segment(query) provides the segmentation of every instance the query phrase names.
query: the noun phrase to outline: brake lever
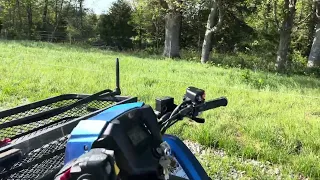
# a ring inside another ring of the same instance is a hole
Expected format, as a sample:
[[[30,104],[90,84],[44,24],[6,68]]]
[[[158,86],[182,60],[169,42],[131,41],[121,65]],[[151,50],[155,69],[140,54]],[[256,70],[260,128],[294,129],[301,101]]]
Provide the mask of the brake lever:
[[[191,118],[192,120],[198,123],[205,123],[205,119],[204,118],[200,118],[195,117]]]
[[[193,108],[192,117],[191,115],[190,119],[198,123],[205,123],[205,119],[204,118],[200,118],[196,117],[199,116],[202,112],[201,113],[201,108],[203,104],[197,104],[199,105],[195,105]]]

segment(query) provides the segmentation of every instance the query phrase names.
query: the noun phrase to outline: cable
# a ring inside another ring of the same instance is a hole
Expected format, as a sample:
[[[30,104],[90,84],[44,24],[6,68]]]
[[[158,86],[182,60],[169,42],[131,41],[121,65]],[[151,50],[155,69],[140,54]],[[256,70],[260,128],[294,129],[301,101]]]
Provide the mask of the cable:
[[[181,106],[185,104],[186,102],[185,101],[183,102],[174,109],[169,118],[170,118],[178,112]]]

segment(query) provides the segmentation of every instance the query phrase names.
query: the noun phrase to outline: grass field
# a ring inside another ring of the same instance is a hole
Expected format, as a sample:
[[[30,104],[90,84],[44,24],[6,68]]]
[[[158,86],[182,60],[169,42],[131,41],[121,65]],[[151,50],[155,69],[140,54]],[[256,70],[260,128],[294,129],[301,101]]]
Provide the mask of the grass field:
[[[183,121],[169,131],[185,139],[196,141],[208,147],[223,149],[229,155],[221,159],[209,155],[205,160],[201,161],[211,176],[223,168],[235,167],[246,172],[243,179],[274,179],[279,176],[269,176],[257,171],[251,166],[237,163],[236,158],[249,159],[256,159],[263,162],[267,161],[280,167],[282,173],[281,178],[286,179],[292,178],[291,174],[300,175],[314,179],[320,179],[320,80],[310,77],[294,76],[288,77],[272,74],[236,69],[224,69],[208,65],[191,62],[152,58],[142,58],[134,55],[63,45],[57,45],[42,43],[2,41],[0,45],[0,107],[4,109],[65,93],[92,93],[108,88],[115,88],[115,58],[120,57],[121,73],[121,86],[123,95],[137,96],[140,100],[153,105],[156,97],[168,95],[173,96],[176,102],[180,102],[187,86],[194,86],[205,89],[208,99],[223,96],[228,97],[229,105],[225,108],[217,109],[203,114],[207,121],[203,124],[197,124]]]

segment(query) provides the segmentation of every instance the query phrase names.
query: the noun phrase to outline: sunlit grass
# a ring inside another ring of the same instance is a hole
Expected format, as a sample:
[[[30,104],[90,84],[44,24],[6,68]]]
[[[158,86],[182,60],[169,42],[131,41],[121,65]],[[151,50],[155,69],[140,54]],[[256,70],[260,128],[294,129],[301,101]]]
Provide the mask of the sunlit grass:
[[[178,135],[182,138],[187,138],[205,145],[224,149],[230,156],[227,162],[237,157],[258,159],[282,165],[290,173],[302,174],[318,179],[320,178],[320,80],[314,78],[298,76],[288,77],[260,72],[254,72],[237,69],[225,69],[193,62],[177,61],[165,59],[155,59],[141,58],[133,54],[102,51],[85,47],[29,42],[13,42],[5,41],[0,43],[0,107],[4,109],[58,95],[66,93],[93,93],[108,88],[115,88],[115,59],[120,57],[121,73],[121,86],[123,95],[137,96],[141,100],[153,106],[155,97],[170,95],[174,97],[176,102],[180,102],[187,86],[194,86],[205,89],[208,99],[225,96],[229,99],[229,106],[204,113],[206,124],[196,124],[185,121],[177,124],[170,132]],[[262,175],[243,165],[237,165],[248,172],[247,176],[254,178]],[[219,169],[213,165],[205,168],[212,174]],[[215,159],[209,159],[210,163],[220,163]]]

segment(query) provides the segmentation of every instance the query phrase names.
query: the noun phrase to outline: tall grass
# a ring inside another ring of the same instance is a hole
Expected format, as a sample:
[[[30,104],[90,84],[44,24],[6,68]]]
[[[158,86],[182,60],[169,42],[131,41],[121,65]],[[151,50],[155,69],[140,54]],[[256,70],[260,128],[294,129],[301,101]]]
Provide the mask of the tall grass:
[[[3,109],[66,93],[92,93],[107,88],[115,88],[115,58],[120,57],[121,73],[121,86],[123,95],[137,96],[141,100],[153,106],[155,97],[170,95],[175,98],[175,102],[180,102],[187,86],[194,86],[205,89],[208,99],[225,96],[229,99],[229,105],[225,108],[221,108],[204,113],[203,117],[208,121],[201,125],[184,121],[180,122],[168,132],[178,135],[182,138],[194,140],[209,147],[220,148],[226,151],[230,157],[228,163],[237,157],[256,159],[282,165],[288,174],[292,173],[301,174],[316,179],[320,179],[320,106],[320,80],[315,78],[302,76],[287,76],[255,71],[243,70],[239,68],[224,68],[192,62],[143,57],[130,54],[97,50],[86,47],[29,42],[13,42],[5,41],[0,43],[0,105]],[[253,171],[249,167],[240,165],[238,167],[247,171],[252,178],[262,175]],[[206,166],[206,170],[212,174],[217,171],[216,165]],[[210,164],[214,164],[216,159],[209,157]]]

